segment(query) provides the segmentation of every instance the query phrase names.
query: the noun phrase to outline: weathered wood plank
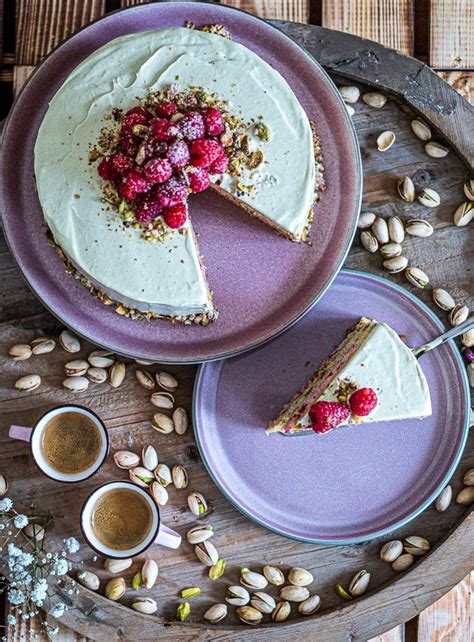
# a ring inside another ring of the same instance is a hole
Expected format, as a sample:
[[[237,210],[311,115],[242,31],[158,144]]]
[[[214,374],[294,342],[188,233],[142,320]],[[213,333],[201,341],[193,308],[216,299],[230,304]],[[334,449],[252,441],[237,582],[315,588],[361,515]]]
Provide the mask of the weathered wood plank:
[[[404,642],[404,625],[402,624],[381,635],[371,639],[367,642]]]
[[[457,642],[468,642],[474,638],[474,571],[470,572],[456,587],[420,614],[418,620],[418,642],[450,641]]]
[[[72,0],[17,0],[16,52],[15,57],[16,64],[23,65],[35,65],[56,46],[72,33],[78,29],[103,15],[105,11],[105,0],[86,0],[79,2]]]
[[[474,3],[470,0],[431,0],[430,17],[430,53],[429,64],[434,67],[461,68],[467,68],[474,67]]]
[[[13,93],[15,97],[17,96],[23,86],[30,75],[33,71],[35,67],[28,65],[15,65],[13,69]]]
[[[263,18],[272,19],[278,19],[304,23],[309,21],[309,0],[223,0],[222,4],[235,7],[255,14]]]
[[[452,87],[464,98],[474,106],[474,72],[466,71],[442,71],[437,73],[439,77],[440,77]]]
[[[405,54],[413,54],[414,40],[414,27],[413,0],[323,0],[322,21],[323,26],[329,28],[363,37],[380,43]]]

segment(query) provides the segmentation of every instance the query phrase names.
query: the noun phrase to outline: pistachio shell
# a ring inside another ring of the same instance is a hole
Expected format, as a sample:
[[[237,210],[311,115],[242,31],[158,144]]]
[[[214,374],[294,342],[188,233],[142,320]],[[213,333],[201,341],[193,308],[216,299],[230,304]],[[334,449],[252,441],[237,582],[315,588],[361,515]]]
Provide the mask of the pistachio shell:
[[[405,232],[403,223],[400,217],[396,216],[393,216],[388,219],[388,226],[389,236],[390,240],[394,242],[399,244],[403,242],[405,238]]]
[[[42,542],[45,536],[45,529],[41,525],[30,522],[23,530],[24,534],[31,539],[34,539],[38,543]]]
[[[418,201],[423,205],[427,207],[434,208],[440,206],[440,198],[437,192],[430,188],[426,188],[419,192],[417,197]]]
[[[358,221],[358,228],[361,229],[367,229],[371,227],[375,220],[376,216],[375,214],[369,212],[365,212],[360,214]]]
[[[394,540],[388,542],[384,544],[380,551],[380,559],[384,561],[392,563],[403,553],[403,543],[399,540]]]
[[[82,359],[77,359],[68,362],[64,365],[65,373],[68,377],[79,376],[84,376],[87,372],[90,366],[88,362]]]
[[[151,445],[147,445],[142,448],[141,458],[143,466],[150,471],[154,471],[158,465],[158,455],[155,448]]]
[[[277,604],[273,612],[271,617],[274,622],[282,622],[287,620],[291,612],[291,604],[287,601],[281,601],[277,603]]]
[[[387,221],[380,217],[376,217],[371,229],[377,240],[380,244],[384,244],[388,243],[389,239],[389,234]]]
[[[452,310],[455,306],[455,302],[451,295],[445,290],[440,288],[435,288],[432,293],[433,299],[436,305],[442,309],[448,311]]]
[[[248,588],[255,589],[261,589],[265,588],[268,584],[267,579],[262,575],[260,573],[254,572],[246,568],[241,569],[240,583],[244,586]]]
[[[91,382],[100,384],[105,382],[107,379],[107,370],[103,368],[95,367],[90,367],[87,371],[86,375]]]
[[[427,155],[433,158],[443,158],[447,156],[449,152],[448,148],[441,144],[436,142],[430,141],[425,146],[425,151]]]
[[[412,236],[423,237],[430,237],[433,233],[433,228],[431,224],[427,221],[423,219],[409,219],[406,224],[405,228],[406,232]]]
[[[250,602],[250,594],[244,587],[237,585],[233,585],[228,587],[227,591],[226,602],[232,605],[237,606],[244,606]]]
[[[457,326],[464,322],[467,318],[469,314],[469,308],[466,306],[460,305],[456,305],[450,312],[449,316],[449,320],[452,326]]]
[[[415,197],[415,188],[413,182],[410,177],[403,177],[397,181],[397,190],[400,197],[403,200],[410,203],[414,201]]]
[[[396,139],[396,134],[392,131],[388,130],[381,133],[377,138],[377,147],[379,151],[384,152],[391,148],[394,143]]]
[[[377,239],[371,230],[363,230],[360,236],[361,243],[366,250],[371,253],[375,253],[378,250],[379,246]]]
[[[402,250],[402,246],[396,242],[391,242],[385,245],[380,248],[380,253],[384,259],[389,259],[394,258],[401,255]]]
[[[411,128],[413,132],[420,140],[425,141],[429,141],[432,135],[430,127],[421,119],[418,118],[411,121]]]
[[[291,602],[302,602],[310,596],[309,591],[306,587],[302,586],[295,586],[291,585],[282,587],[279,592],[279,597],[283,600]]]
[[[99,589],[100,583],[100,579],[96,574],[89,571],[80,571],[77,575],[77,579],[82,585],[91,590],[96,591]]]
[[[472,329],[465,332],[461,335],[461,342],[464,347],[474,347],[474,329]]]
[[[207,512],[208,506],[206,501],[202,494],[195,492],[189,494],[187,499],[189,508],[194,515],[199,516]]]
[[[111,600],[116,601],[120,599],[125,594],[126,588],[126,584],[124,578],[112,578],[107,584],[104,592],[106,597]]]
[[[153,481],[150,487],[150,491],[154,499],[159,506],[163,506],[167,504],[169,497],[168,492],[164,486],[157,481]]]
[[[149,597],[135,597],[132,601],[132,608],[136,611],[145,614],[152,614],[156,612],[158,607],[156,601]]]
[[[400,255],[393,258],[383,261],[383,265],[384,269],[388,271],[389,273],[394,274],[403,271],[407,267],[408,263],[408,259],[401,255]]]
[[[359,100],[360,96],[360,91],[358,87],[354,86],[339,86],[338,90],[344,102],[353,104]]]
[[[156,561],[152,559],[147,559],[143,565],[141,572],[143,583],[148,590],[153,587],[157,579],[159,571],[158,565]]]
[[[474,500],[474,486],[465,486],[458,494],[456,497],[456,503],[460,505],[467,505],[471,504]]]
[[[110,383],[113,388],[118,388],[123,382],[125,378],[126,372],[126,367],[123,361],[117,361],[111,366],[110,373]]]
[[[355,110],[352,106],[351,104],[345,103],[345,108],[349,116],[351,117],[355,114]]]
[[[172,417],[174,425],[175,431],[179,436],[185,434],[188,428],[188,417],[187,413],[185,409],[178,406],[174,411]]]
[[[63,382],[63,386],[67,391],[75,393],[79,393],[83,392],[87,390],[89,385],[89,381],[86,377],[80,376],[75,376],[73,377],[67,377]]]
[[[138,466],[140,462],[140,457],[136,454],[132,452],[128,451],[117,451],[113,456],[115,464],[122,469],[129,469],[134,468]]]
[[[0,497],[4,496],[7,492],[9,486],[8,481],[4,474],[0,474]]]
[[[178,382],[175,377],[168,373],[163,371],[156,374],[156,380],[159,387],[166,391],[171,392],[175,391],[178,386]]]
[[[9,350],[9,355],[16,361],[21,361],[29,359],[32,355],[32,351],[30,345],[26,344],[17,344],[12,346]]]
[[[450,504],[451,504],[453,492],[452,491],[452,487],[448,484],[441,492],[436,499],[434,504],[435,508],[438,512],[442,512],[446,511]]]
[[[404,553],[397,558],[392,564],[392,569],[397,572],[402,572],[408,569],[414,563],[415,559],[413,555],[409,553]]]
[[[174,423],[172,419],[163,413],[159,412],[153,415],[151,422],[153,428],[158,432],[165,434],[169,434],[174,431]]]
[[[265,577],[268,581],[270,583],[277,586],[283,585],[285,581],[285,577],[283,573],[279,568],[273,566],[265,565],[262,570]]]
[[[308,571],[302,568],[295,567],[291,568],[288,574],[288,582],[293,585],[298,586],[306,586],[310,584],[314,581],[313,575]]]
[[[236,609],[237,617],[243,622],[250,625],[256,625],[260,624],[263,618],[263,614],[252,606],[243,606]]]
[[[464,475],[463,478],[463,484],[466,486],[474,486],[474,468],[470,468],[472,469],[467,470]]]
[[[180,465],[175,465],[172,470],[172,477],[173,483],[176,489],[185,489],[188,485],[188,474],[184,466]]]
[[[104,569],[108,572],[114,574],[119,573],[126,570],[131,566],[133,561],[131,558],[121,559],[115,559],[107,558],[104,562]]]
[[[147,470],[140,467],[135,467],[130,469],[129,470],[129,477],[130,481],[143,488],[148,488],[150,482],[144,480],[143,476],[141,474],[140,476],[135,473],[136,469],[139,468],[142,470]],[[150,474],[148,470],[146,474]]]
[[[74,335],[68,331],[64,329],[59,336],[59,342],[62,348],[66,351],[70,353],[75,353],[81,351],[81,345],[79,339]]]
[[[349,591],[352,596],[356,597],[361,595],[366,592],[367,589],[370,582],[371,575],[367,570],[362,570],[355,574],[351,581],[349,585]]]
[[[212,623],[217,623],[223,620],[227,615],[228,609],[226,604],[218,603],[220,604],[215,604],[210,607],[206,611],[203,616],[206,620]]]
[[[158,464],[154,470],[154,474],[155,478],[161,485],[165,487],[172,483],[172,479],[171,472],[169,467],[165,464]]]
[[[88,355],[88,360],[91,366],[98,368],[108,368],[113,365],[115,360],[115,356],[112,352],[104,350],[95,350]]]
[[[20,392],[29,392],[34,390],[40,386],[41,382],[41,376],[33,374],[29,374],[22,377],[15,382],[15,389]]]
[[[251,597],[250,604],[255,608],[262,613],[271,614],[276,607],[276,603],[274,598],[270,595],[266,593],[261,591],[256,591]]]
[[[321,603],[321,598],[317,595],[312,595],[298,605],[298,612],[303,615],[311,615],[315,613],[320,607]]]
[[[45,354],[53,351],[56,346],[56,342],[52,339],[49,339],[45,337],[41,337],[34,339],[31,343],[32,354],[38,355]]]
[[[420,556],[425,554],[430,548],[430,542],[425,538],[418,536],[410,536],[404,539],[404,549],[406,553],[410,553],[415,556]]]
[[[429,283],[429,278],[424,271],[418,268],[414,267],[408,267],[405,271],[405,276],[408,281],[413,285],[418,288],[422,288],[426,287]]]
[[[466,182],[463,187],[464,193],[466,197],[469,201],[474,201],[474,179],[471,179]]]
[[[135,372],[136,378],[142,387],[148,390],[153,390],[155,387],[155,381],[152,374],[148,372],[143,370],[137,369]]]
[[[217,551],[214,545],[209,541],[205,541],[198,544],[194,546],[195,553],[198,559],[206,566],[210,567],[216,564],[219,560],[219,556]]]
[[[456,226],[465,226],[469,224],[472,220],[474,213],[474,202],[467,201],[459,206],[455,211],[453,219]]]
[[[197,544],[205,541],[211,538],[214,533],[212,525],[200,525],[190,529],[187,534],[187,539],[190,544]]]
[[[157,392],[152,394],[150,399],[152,404],[159,408],[166,409],[172,409],[174,405],[174,399],[173,394],[165,392]]]
[[[363,102],[370,106],[374,108],[380,109],[386,104],[387,100],[386,96],[378,92],[370,92],[362,94],[362,98]]]

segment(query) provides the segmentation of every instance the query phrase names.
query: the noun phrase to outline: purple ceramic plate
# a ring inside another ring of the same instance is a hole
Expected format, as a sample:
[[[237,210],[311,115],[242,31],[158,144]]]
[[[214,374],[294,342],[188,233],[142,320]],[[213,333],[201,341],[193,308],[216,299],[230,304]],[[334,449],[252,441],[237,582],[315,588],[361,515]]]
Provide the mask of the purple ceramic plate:
[[[80,31],[55,50],[37,69],[18,98],[6,126],[3,145],[2,205],[4,229],[9,245],[26,279],[39,298],[62,322],[93,342],[122,354],[163,362],[183,363],[214,359],[236,354],[261,344],[287,328],[307,311],[330,284],[344,260],[354,233],[361,198],[361,170],[358,144],[345,108],[332,82],[319,65],[300,47],[278,30],[262,20],[232,8],[216,5],[182,2],[149,4],[113,13]],[[282,73],[293,89],[311,119],[315,120],[322,140],[328,188],[318,209],[311,236],[312,245],[293,243],[276,235],[270,229],[216,195],[206,193],[192,198],[193,223],[199,234],[200,249],[206,258],[207,273],[220,315],[216,323],[207,328],[172,325],[168,322],[135,322],[121,317],[95,299],[72,277],[66,274],[63,265],[45,239],[45,230],[33,176],[33,149],[38,129],[50,99],[76,65],[96,49],[117,36],[151,29],[182,26],[186,20],[193,20],[197,25],[219,22],[229,27],[235,40],[249,47]]]
[[[320,436],[312,434],[291,438],[276,434],[267,437],[265,427],[294,392],[299,389],[330,352],[344,337],[346,329],[364,315],[386,322],[406,338],[407,344],[415,348],[444,331],[441,323],[427,307],[407,291],[383,279],[366,274],[343,270],[319,303],[301,321],[282,336],[252,352],[229,360],[202,365],[195,385],[194,402],[194,424],[197,443],[208,471],[223,494],[245,515],[273,531],[298,540],[315,543],[353,543],[381,536],[405,524],[430,504],[451,476],[461,456],[468,432],[469,398],[465,369],[455,344],[451,342],[423,356],[420,361],[431,391],[433,415],[426,419],[342,427]]]

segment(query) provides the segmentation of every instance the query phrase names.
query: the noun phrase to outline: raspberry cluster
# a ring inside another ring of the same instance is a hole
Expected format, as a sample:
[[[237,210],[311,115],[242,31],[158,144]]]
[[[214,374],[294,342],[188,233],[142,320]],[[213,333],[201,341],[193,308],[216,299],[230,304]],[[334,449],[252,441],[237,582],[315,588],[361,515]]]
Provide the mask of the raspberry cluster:
[[[126,112],[120,125],[118,149],[114,152],[102,158],[97,168],[100,177],[114,185],[128,209],[134,212],[135,220],[141,224],[148,224],[161,216],[169,228],[181,228],[188,218],[188,199],[190,194],[203,191],[211,184],[210,174],[225,174],[230,161],[219,137],[225,132],[225,124],[222,113],[215,107],[191,108],[183,114],[174,101],[163,100],[151,107],[137,106]]]
[[[318,401],[312,405],[309,414],[314,432],[319,433],[324,433],[338,426],[349,417],[351,413],[360,417],[369,415],[377,406],[378,400],[376,393],[372,388],[359,388],[350,396],[348,404],[338,402],[324,401]]]

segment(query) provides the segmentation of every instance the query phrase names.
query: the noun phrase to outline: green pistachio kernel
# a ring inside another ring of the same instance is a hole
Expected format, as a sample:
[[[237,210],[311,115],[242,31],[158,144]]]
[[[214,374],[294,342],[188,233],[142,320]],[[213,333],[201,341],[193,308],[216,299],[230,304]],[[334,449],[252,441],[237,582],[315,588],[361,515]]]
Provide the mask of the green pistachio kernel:
[[[191,610],[190,606],[188,602],[183,602],[185,603],[180,603],[177,608],[177,618],[179,621],[184,622],[189,615],[191,611]]]

